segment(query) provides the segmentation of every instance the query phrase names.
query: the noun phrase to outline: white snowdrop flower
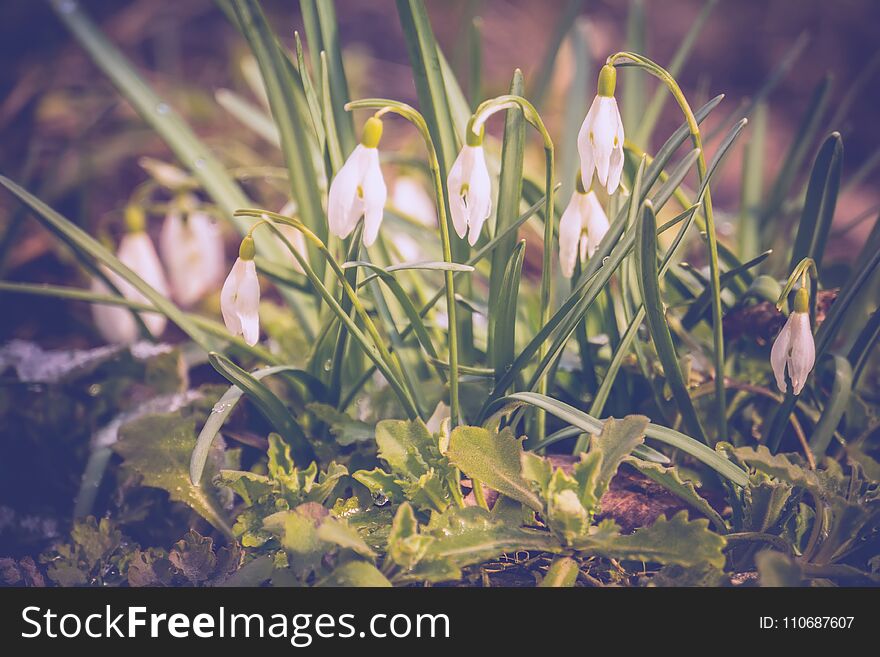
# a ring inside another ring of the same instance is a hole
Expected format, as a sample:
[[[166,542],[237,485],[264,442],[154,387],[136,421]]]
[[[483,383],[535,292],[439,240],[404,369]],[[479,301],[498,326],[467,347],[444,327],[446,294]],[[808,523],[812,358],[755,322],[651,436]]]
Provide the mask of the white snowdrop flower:
[[[450,407],[441,400],[438,403],[430,418],[425,423],[427,428],[430,433],[435,434],[440,432],[443,424],[445,422],[450,418]]]
[[[291,244],[297,252],[301,256],[308,262],[308,250],[304,234],[299,230],[291,226],[284,224],[277,224],[275,225]],[[296,216],[297,212],[297,204],[292,199],[284,205],[279,212],[281,215],[292,218]],[[290,253],[291,267],[300,274],[305,274],[305,272],[297,259]],[[282,244],[284,252],[289,252],[286,245]],[[280,238],[276,237],[274,238],[281,242]]]
[[[578,135],[578,147],[584,188],[589,189],[594,170],[601,185],[612,195],[619,185],[624,163],[624,133],[623,124],[614,95],[616,80],[616,72],[614,66],[604,65],[601,71],[598,84],[598,92],[585,118]]]
[[[802,286],[796,293],[794,307],[773,345],[770,358],[777,385],[782,392],[787,392],[788,388],[785,375],[786,369],[792,386],[792,390],[795,395],[800,394],[815,363],[815,344],[810,322],[809,307],[809,292]]]
[[[583,263],[594,254],[599,244],[609,229],[609,221],[594,191],[585,192],[578,176],[576,189],[560,220],[559,231],[559,255],[561,268],[564,278],[572,278],[578,258]]]
[[[419,182],[411,176],[400,176],[395,181],[392,193],[392,204],[396,209],[417,220],[426,227],[435,227],[437,223],[437,216],[433,199]]]
[[[220,299],[223,318],[227,329],[234,335],[241,335],[246,343],[252,346],[256,344],[259,338],[259,313],[260,289],[254,262],[255,248],[253,238],[249,235],[242,240],[239,254],[223,286]]]
[[[221,231],[214,221],[204,212],[197,210],[185,214],[179,209],[173,209],[165,218],[160,235],[159,245],[162,258],[166,266],[173,299],[183,306],[191,306],[218,286],[223,278],[225,263],[224,246]]]
[[[473,247],[478,240],[483,226],[491,211],[491,184],[483,147],[483,131],[480,127],[480,134],[476,134],[471,130],[467,130],[467,142],[460,152],[450,170],[447,181],[452,222],[458,236],[463,239],[467,233],[469,244]]]
[[[160,294],[164,296],[169,296],[169,288],[158,256],[152,241],[145,231],[143,213],[138,209],[130,208],[125,215],[130,231],[121,239],[117,253],[118,259]],[[93,304],[92,313],[96,326],[104,339],[111,343],[122,344],[133,344],[138,338],[138,326],[130,310],[125,307]],[[116,273],[102,267],[106,275],[124,297],[133,302],[150,304],[143,294]],[[147,328],[154,337],[158,337],[165,329],[167,322],[166,316],[156,313],[140,313],[141,318]],[[94,279],[92,286],[93,291],[103,294],[112,293],[100,279]]]
[[[375,242],[382,220],[387,194],[387,190],[380,167],[377,147],[382,136],[382,121],[373,116],[365,123],[361,143],[354,150],[337,174],[330,185],[328,205],[329,232],[338,237],[344,239],[353,231],[362,215],[364,219],[363,245],[370,246]]]

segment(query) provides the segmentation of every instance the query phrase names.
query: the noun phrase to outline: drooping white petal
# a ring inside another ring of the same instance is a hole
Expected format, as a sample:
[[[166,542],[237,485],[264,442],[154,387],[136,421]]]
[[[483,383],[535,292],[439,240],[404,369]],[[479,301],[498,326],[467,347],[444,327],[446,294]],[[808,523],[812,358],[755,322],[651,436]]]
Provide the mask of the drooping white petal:
[[[237,258],[224,284],[221,294],[221,311],[228,330],[234,335],[241,335],[247,344],[253,346],[259,340],[259,309],[260,289],[255,267],[253,260],[244,260]]]
[[[132,344],[138,340],[138,326],[130,310],[124,307],[99,304],[91,304],[91,311],[95,325],[102,337],[108,342],[114,344]],[[91,290],[98,294],[111,294],[111,290],[99,279],[95,278],[92,282]],[[104,271],[123,293],[126,297],[122,279],[105,268]]]
[[[463,238],[468,235],[469,243],[473,246],[478,240],[483,226],[491,211],[491,182],[482,146],[472,146],[464,145],[454,163],[446,180],[450,199],[450,209],[453,226],[459,237]]]
[[[572,278],[579,253],[579,246],[583,225],[579,196],[584,196],[575,191],[572,195],[571,200],[561,216],[559,227],[559,255],[561,271],[565,278]]]
[[[581,168],[581,174],[583,186],[586,191],[590,188],[595,167],[595,158],[594,149],[590,135],[592,128],[594,118],[597,110],[599,97],[597,96],[594,100],[583,122],[578,134],[577,142]]]
[[[141,231],[125,235],[120,242],[117,257],[136,274],[163,296],[168,296],[168,285],[157,254],[151,240],[147,234]],[[138,326],[129,309],[123,307],[94,304],[92,308],[93,319],[102,337],[109,342],[119,344],[131,344],[139,338]],[[139,303],[149,303],[146,297],[132,285],[117,274],[102,266],[106,276],[126,299]],[[140,313],[140,317],[151,334],[157,337],[163,332],[167,323],[165,316],[157,313]],[[113,293],[101,280],[95,279],[92,284],[93,291],[103,294]]]
[[[470,245],[474,246],[478,240],[485,222],[491,212],[491,181],[485,159],[485,154],[482,147],[474,147],[473,157],[467,203],[469,211],[469,231],[468,236]]]
[[[330,186],[328,201],[328,218],[330,233],[342,239],[346,238],[354,229],[363,211],[363,200],[358,191],[363,192],[362,185],[365,168],[367,162],[364,156],[367,149],[362,145],[358,145],[337,173]]]
[[[441,400],[438,403],[433,413],[426,423],[426,427],[430,433],[435,434],[440,432],[443,422],[450,418],[450,407]]]
[[[465,145],[459,153],[450,170],[447,180],[447,188],[449,196],[451,217],[454,229],[460,238],[464,238],[467,232],[468,225],[467,220],[467,212],[468,208],[465,195],[467,190],[463,193],[463,187],[472,167],[472,151]]]
[[[120,243],[117,257],[158,293],[164,297],[169,297],[169,287],[157,253],[150,237],[142,231],[125,234]],[[166,316],[156,313],[142,313],[142,317],[145,324],[154,336],[159,336],[165,329],[167,322]],[[133,301],[148,303],[147,299],[138,291],[126,283],[127,289],[121,290],[126,297]]]
[[[584,220],[584,228],[586,232],[588,241],[587,250],[587,256],[592,257],[606,233],[608,232],[610,226],[609,221],[595,193],[591,191],[585,195],[583,202],[586,207],[583,212]]]
[[[404,213],[414,218],[427,227],[435,227],[437,223],[437,216],[433,199],[419,182],[410,176],[401,176],[395,181],[392,196],[392,202],[395,207]]]
[[[775,377],[778,388],[783,392],[787,392],[787,386],[785,378],[785,371],[789,356],[791,343],[792,325],[792,318],[795,313],[792,313],[781,330],[773,344],[770,357],[771,367]]]
[[[369,248],[375,241],[383,218],[384,208],[387,198],[387,189],[379,163],[378,150],[374,148],[365,148],[365,169],[361,186],[363,191],[364,213],[365,223],[363,237],[363,244]]]
[[[596,95],[579,132],[578,139],[578,147],[581,163],[581,174],[585,189],[589,189],[594,169],[600,184],[612,193],[617,189],[622,171],[624,134],[622,122],[615,98]]]
[[[179,212],[172,212],[165,219],[160,236],[160,250],[168,272],[168,276],[173,298],[183,306],[190,306],[206,294],[217,287],[222,279],[225,263],[223,240],[219,228],[206,213],[195,211],[184,220]]]
[[[815,345],[810,323],[809,313],[793,312],[790,316],[788,322],[791,326],[790,341],[790,353],[788,359],[788,371],[792,384],[794,394],[800,394],[815,363]]]

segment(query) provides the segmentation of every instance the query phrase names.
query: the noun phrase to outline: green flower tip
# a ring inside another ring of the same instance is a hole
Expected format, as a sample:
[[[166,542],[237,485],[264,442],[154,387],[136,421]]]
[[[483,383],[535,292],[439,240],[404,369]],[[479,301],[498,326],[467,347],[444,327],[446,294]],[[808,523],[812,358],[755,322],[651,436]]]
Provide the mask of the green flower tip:
[[[475,147],[482,146],[485,133],[485,127],[483,124],[480,128],[479,133],[475,133],[473,129],[469,128],[467,130],[466,138],[466,142],[468,146]]]
[[[255,255],[255,243],[253,238],[251,235],[247,235],[242,240],[239,251],[239,258],[246,261],[253,260]]]
[[[606,64],[601,69],[598,80],[598,95],[605,97],[613,97],[615,92],[616,84],[616,70],[614,66]]]
[[[364,125],[361,142],[364,147],[371,148],[377,148],[382,136],[383,128],[382,120],[374,116],[369,118]]]
[[[577,193],[582,194],[586,194],[587,190],[584,185],[582,173],[581,169],[578,169],[575,180],[576,188]]]
[[[125,210],[125,223],[127,231],[131,233],[141,232],[145,230],[146,222],[146,217],[142,208],[135,205],[128,205]]]
[[[794,307],[794,311],[800,313],[809,313],[809,290],[805,287],[800,287],[795,294]]]

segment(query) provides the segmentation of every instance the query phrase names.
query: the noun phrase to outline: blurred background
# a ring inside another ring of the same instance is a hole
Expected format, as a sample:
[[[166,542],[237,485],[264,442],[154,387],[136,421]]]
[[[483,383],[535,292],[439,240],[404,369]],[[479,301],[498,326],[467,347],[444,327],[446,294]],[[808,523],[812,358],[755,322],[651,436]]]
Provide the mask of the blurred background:
[[[727,94],[723,105],[707,123],[706,132],[730,125],[787,57],[791,64],[767,97],[767,180],[771,180],[793,141],[817,85],[829,74],[833,85],[823,123],[806,155],[807,170],[821,140],[834,128],[842,133],[845,142],[844,191],[838,204],[831,258],[846,259],[852,244],[863,242],[877,213],[878,143],[880,3],[875,0],[730,0],[719,2],[705,24],[679,80],[694,106],[719,93]],[[146,155],[171,161],[167,149],[110,85],[41,0],[7,0],[0,5],[0,172],[18,181],[109,244],[118,238],[123,208],[135,186],[147,177],[137,160]],[[665,66],[706,3],[699,0],[584,0],[579,6],[566,0],[428,0],[435,32],[466,91],[485,97],[505,93],[515,67],[524,71],[528,96],[543,98],[542,113],[555,135],[568,114],[581,120],[595,91],[596,64],[615,51],[635,46]],[[235,121],[215,100],[216,91],[229,88],[258,102],[246,81],[246,45],[211,0],[79,0],[82,5],[165,98],[186,117],[226,163],[281,164],[280,154]],[[336,8],[352,97],[381,96],[416,102],[403,36],[391,1],[337,0]],[[0,278],[85,285],[76,263],[5,194],[0,194]],[[0,341],[15,337],[34,338],[49,346],[95,344],[88,307],[47,299],[2,295]],[[717,205],[735,215],[738,206],[742,147],[738,145],[713,190]],[[263,4],[280,38],[292,47],[294,30],[303,31],[297,2],[266,0]],[[682,121],[676,106],[667,102],[655,135],[654,148]],[[481,33],[482,76],[470,79],[474,17]],[[546,56],[560,37],[560,25],[570,29],[558,51],[552,77],[542,73]],[[626,110],[626,71],[618,87],[624,114],[639,117],[634,101]],[[638,21],[627,21],[634,6],[642,15],[646,44],[637,44]],[[534,166],[540,176],[541,152],[535,143]],[[573,153],[572,145],[558,144],[563,158]],[[503,121],[496,120],[489,130],[500,134]],[[734,226],[722,223],[722,235],[731,235]],[[582,96],[568,96],[572,89],[584,88]],[[390,140],[400,139],[398,130],[388,131]]]

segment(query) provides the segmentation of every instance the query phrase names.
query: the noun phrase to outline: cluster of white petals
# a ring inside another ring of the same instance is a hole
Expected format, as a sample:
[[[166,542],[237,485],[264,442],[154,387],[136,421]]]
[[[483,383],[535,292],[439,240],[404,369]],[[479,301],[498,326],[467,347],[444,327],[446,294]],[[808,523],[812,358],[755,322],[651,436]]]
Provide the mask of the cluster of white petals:
[[[450,170],[447,181],[451,217],[454,229],[460,238],[467,236],[470,245],[474,246],[478,240],[484,224],[491,212],[491,184],[483,147],[479,145],[464,145]]]
[[[584,262],[593,255],[610,226],[608,219],[595,193],[591,191],[586,193],[575,191],[560,220],[559,231],[559,254],[561,270],[565,278],[571,278],[578,260]]]

